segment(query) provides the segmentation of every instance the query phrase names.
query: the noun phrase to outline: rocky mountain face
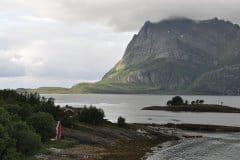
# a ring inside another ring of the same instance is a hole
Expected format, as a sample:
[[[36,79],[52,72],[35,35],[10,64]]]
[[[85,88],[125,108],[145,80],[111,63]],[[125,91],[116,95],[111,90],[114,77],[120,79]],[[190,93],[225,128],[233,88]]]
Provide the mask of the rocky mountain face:
[[[97,83],[82,83],[75,85],[70,89],[71,93],[90,93],[149,93],[172,94],[223,94],[240,95],[240,27],[228,21],[220,20],[216,18],[208,20],[197,21],[185,18],[177,18],[164,20],[158,23],[152,23],[148,21],[144,24],[138,34],[134,35],[131,41],[128,45],[124,55],[120,61]]]
[[[164,20],[158,23],[152,23],[148,21],[144,24],[139,33],[134,36],[128,45],[123,57],[103,78],[98,84],[104,86],[102,89],[108,93],[108,89],[114,92],[114,87],[117,92],[133,91],[147,93],[179,93],[188,93],[221,94],[226,91],[235,90],[240,86],[240,27],[228,21],[220,20],[216,18],[208,20],[198,21],[185,18],[176,18]],[[126,88],[119,86],[126,86]]]

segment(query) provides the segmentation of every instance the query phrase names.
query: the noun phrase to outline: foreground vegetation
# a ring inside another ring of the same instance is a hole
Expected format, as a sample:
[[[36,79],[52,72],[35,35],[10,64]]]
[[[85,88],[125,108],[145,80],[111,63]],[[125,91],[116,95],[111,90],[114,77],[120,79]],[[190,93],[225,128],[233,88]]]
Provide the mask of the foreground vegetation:
[[[27,93],[22,93],[20,94],[13,90],[0,90],[0,160],[24,160],[29,158],[36,153],[40,151],[44,148],[44,144],[49,142],[50,139],[54,137],[55,131],[54,129],[55,125],[55,120],[61,119],[63,112],[59,106],[55,106],[54,99],[41,97],[37,94]]]
[[[69,115],[62,109],[54,104],[54,99],[42,97],[35,93],[18,93],[13,90],[0,90],[0,160],[24,160],[28,158],[32,158],[34,159],[33,155],[42,151],[46,152],[46,146],[50,145],[51,146],[64,147],[68,141],[51,142],[50,139],[55,138],[55,129],[56,121],[60,120],[65,127],[74,128],[79,121],[80,121],[96,125],[102,124],[104,120],[104,112],[101,110],[94,107],[87,108],[83,108],[80,113],[78,109],[74,115]],[[68,142],[71,144],[73,142]]]

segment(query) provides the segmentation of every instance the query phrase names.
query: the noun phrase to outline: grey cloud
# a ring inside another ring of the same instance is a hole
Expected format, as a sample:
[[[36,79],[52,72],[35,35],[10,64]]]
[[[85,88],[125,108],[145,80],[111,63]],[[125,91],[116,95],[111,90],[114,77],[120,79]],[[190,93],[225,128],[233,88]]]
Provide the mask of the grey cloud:
[[[100,1],[92,0],[50,0],[38,0],[26,2],[24,1],[18,1],[16,6],[16,0],[10,0],[13,4],[14,7],[19,6],[32,11],[36,13],[41,16],[57,19],[61,19],[72,23],[81,22],[96,22],[111,26],[118,30],[125,31],[134,30],[138,30],[143,23],[147,20],[156,21],[173,16],[183,16],[195,19],[207,19],[217,17],[232,21],[235,23],[240,23],[240,1],[238,0],[191,0],[120,0],[98,0]],[[11,7],[11,3],[4,0],[2,6],[6,5]]]
[[[9,18],[7,22],[2,22],[0,29],[0,51],[4,49],[5,60],[2,59],[3,55],[0,55],[0,64],[4,61],[11,61],[13,63],[4,65],[13,67],[11,70],[7,69],[2,76],[6,76],[7,73],[12,76],[17,73],[21,75],[24,74],[29,77],[42,77],[54,79],[55,77],[59,81],[63,81],[67,79],[76,79],[88,81],[91,81],[99,79],[121,58],[125,48],[133,33],[123,33],[121,34],[113,32],[107,28],[102,26],[82,23],[73,25],[64,23],[60,21],[51,20],[47,21],[43,18],[44,22],[36,17],[26,18],[27,17],[22,18],[21,14],[16,16],[18,17]],[[14,68],[19,69],[18,73],[14,69]],[[24,68],[24,73],[22,72]]]

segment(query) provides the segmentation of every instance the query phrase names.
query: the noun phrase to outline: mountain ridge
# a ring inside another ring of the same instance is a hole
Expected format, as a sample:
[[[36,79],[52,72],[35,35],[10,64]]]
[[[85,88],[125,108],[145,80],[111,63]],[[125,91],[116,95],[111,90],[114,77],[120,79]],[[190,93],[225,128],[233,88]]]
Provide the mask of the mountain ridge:
[[[110,71],[106,73],[100,81],[95,83],[84,83],[76,84],[66,92],[81,93],[152,93],[165,94],[169,93],[192,94],[218,94],[231,93],[236,93],[237,87],[240,87],[239,78],[240,69],[232,66],[240,66],[240,27],[236,24],[216,18],[198,21],[187,18],[173,18],[154,23],[148,21],[143,25],[138,33],[134,35],[132,39],[128,45],[122,58]],[[221,86],[216,79],[222,79]]]

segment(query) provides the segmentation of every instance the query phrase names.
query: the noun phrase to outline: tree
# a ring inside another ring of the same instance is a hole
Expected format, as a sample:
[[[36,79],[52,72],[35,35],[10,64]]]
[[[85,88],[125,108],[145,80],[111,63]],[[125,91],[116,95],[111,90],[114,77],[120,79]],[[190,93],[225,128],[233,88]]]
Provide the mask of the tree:
[[[204,100],[200,100],[199,103],[202,104],[204,103]]]
[[[18,151],[24,154],[29,155],[33,154],[40,149],[41,145],[41,137],[38,135],[36,133],[31,127],[26,124],[26,122],[18,121],[13,124],[13,128],[12,133],[11,132],[13,138],[16,139],[16,145],[17,151]]]
[[[11,120],[11,117],[5,109],[1,108],[0,109],[0,160],[9,160],[13,159],[15,160],[19,160],[18,156],[19,157],[20,156],[16,151],[15,144],[15,139],[13,139],[9,133],[10,133],[12,128],[13,128]]]
[[[0,158],[1,160],[5,159],[8,155],[11,148],[14,146],[14,142],[9,135],[5,127],[1,124],[0,125]]]
[[[182,97],[178,96],[176,96],[172,98],[172,105],[182,105],[183,103],[183,101]]]
[[[118,116],[117,125],[120,127],[126,127],[126,125],[125,118],[124,118],[120,116],[119,118]]]
[[[32,115],[32,116],[27,119],[27,123],[31,125],[41,137],[42,141],[46,141],[53,137],[54,135],[54,124],[55,122],[53,116],[51,114],[43,112],[39,112]]]
[[[104,121],[104,119],[105,115],[103,110],[101,109],[99,109],[95,107],[91,106],[88,108],[85,106],[79,113],[78,118],[79,116],[79,121],[82,122],[83,122],[95,125],[99,125],[103,123]]]
[[[200,102],[197,98],[196,103],[196,104],[200,104],[198,103]]]
[[[167,106],[171,106],[172,104],[172,100],[168,100],[167,102]]]

